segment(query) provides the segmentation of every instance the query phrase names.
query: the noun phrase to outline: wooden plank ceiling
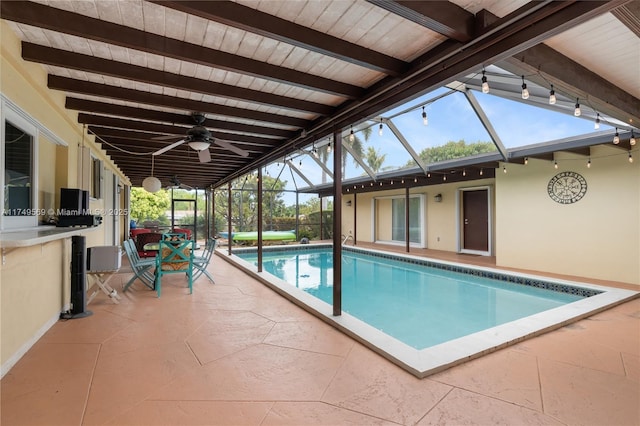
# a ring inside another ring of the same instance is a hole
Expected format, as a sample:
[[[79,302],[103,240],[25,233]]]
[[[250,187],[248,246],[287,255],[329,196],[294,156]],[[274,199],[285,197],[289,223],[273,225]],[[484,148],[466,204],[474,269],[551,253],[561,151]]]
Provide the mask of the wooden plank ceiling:
[[[346,128],[490,64],[502,63],[518,70],[525,67],[545,68],[544,59],[552,56],[554,63],[543,77],[574,97],[591,91],[590,104],[625,123],[640,119],[637,99],[605,78],[594,79],[585,69],[564,73],[562,64],[574,61],[540,43],[612,10],[628,20],[628,1],[575,1],[509,2],[515,7],[496,9],[495,1],[453,2],[368,0],[250,1],[85,1],[0,2],[1,18],[9,21],[22,40],[22,58],[46,66],[49,89],[66,92],[66,108],[80,112],[77,120],[100,139],[102,147],[135,187],[150,175],[152,153],[184,138],[195,123],[192,112],[204,113],[204,126],[212,133],[211,162],[199,162],[198,153],[185,143],[154,157],[154,174],[166,186],[175,174],[186,185],[201,188],[217,186],[329,135],[336,129]],[[495,14],[478,6],[493,5]],[[617,97],[623,105],[609,101]]]

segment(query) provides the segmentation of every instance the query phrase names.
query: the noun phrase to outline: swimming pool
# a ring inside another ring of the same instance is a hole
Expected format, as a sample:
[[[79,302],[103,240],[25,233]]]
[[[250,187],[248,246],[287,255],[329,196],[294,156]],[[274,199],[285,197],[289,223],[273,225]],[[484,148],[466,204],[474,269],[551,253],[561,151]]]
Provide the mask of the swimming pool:
[[[331,316],[332,290],[332,258],[330,245],[315,246],[264,247],[263,262],[264,273],[255,273],[256,249],[238,249],[227,259],[241,266],[276,290],[419,377],[424,376],[523,339],[564,325],[633,296],[634,292],[565,281],[550,281],[545,278],[509,273],[488,268],[472,268],[465,265],[349,247],[343,248],[342,282],[343,316]]]

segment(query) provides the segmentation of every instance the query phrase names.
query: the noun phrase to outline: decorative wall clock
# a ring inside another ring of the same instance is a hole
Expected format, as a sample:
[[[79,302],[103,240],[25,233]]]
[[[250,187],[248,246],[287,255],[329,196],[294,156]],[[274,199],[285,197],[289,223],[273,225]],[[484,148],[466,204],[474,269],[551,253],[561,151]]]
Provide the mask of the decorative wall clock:
[[[577,202],[586,194],[587,188],[587,182],[583,176],[575,172],[560,172],[550,180],[547,187],[548,193],[551,199],[561,204],[571,204]]]

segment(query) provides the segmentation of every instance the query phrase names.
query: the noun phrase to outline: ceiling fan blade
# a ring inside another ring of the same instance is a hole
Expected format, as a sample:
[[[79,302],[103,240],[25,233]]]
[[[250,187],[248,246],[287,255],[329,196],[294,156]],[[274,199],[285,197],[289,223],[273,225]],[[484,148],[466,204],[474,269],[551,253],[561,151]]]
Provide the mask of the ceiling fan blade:
[[[211,161],[211,155],[209,150],[208,148],[197,152],[199,153],[198,154],[198,157],[201,163],[207,163]]]
[[[163,136],[159,136],[151,138],[153,140],[169,140],[178,138],[181,136],[173,135],[161,135]]]
[[[249,152],[238,147],[234,145],[230,142],[225,140],[217,139],[216,138],[213,142],[221,147],[233,152],[243,157],[247,157],[249,154]]]
[[[168,145],[153,153],[152,155],[155,156],[159,155],[176,147],[182,144],[187,140],[183,139],[181,140],[176,142],[172,144]]]

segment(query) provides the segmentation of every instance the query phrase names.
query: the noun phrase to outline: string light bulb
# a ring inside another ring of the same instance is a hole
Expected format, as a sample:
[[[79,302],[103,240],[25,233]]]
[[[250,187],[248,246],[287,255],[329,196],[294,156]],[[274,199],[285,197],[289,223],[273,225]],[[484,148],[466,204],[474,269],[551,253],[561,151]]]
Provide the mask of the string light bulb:
[[[423,123],[426,127],[428,124],[428,120],[427,115],[425,110],[425,106],[422,106],[422,115]]]
[[[380,120],[378,135],[379,133],[379,136],[382,136],[383,134],[383,128],[382,117]]]
[[[581,114],[581,110],[579,102],[579,98],[577,98],[576,101],[574,112],[574,116],[579,117]]]
[[[331,141],[329,141],[327,148],[327,153],[331,153],[332,147]]]
[[[486,93],[485,94],[489,93],[490,90],[486,75],[485,74],[485,70],[483,70],[482,73],[482,84],[481,89],[482,87],[482,93]]]
[[[350,143],[355,141],[355,136],[352,125],[351,127],[349,138]]]
[[[590,168],[591,166],[591,160],[589,157],[587,164],[587,168]]]
[[[522,77],[522,90],[521,95],[522,99],[526,99],[525,100],[529,98],[529,92],[527,88],[527,86],[524,79],[524,74]]]
[[[594,123],[594,130],[598,130],[600,127],[600,116],[598,112]]]
[[[481,177],[483,174],[483,168],[481,168],[479,174]]]
[[[631,151],[629,151],[628,159],[629,163],[633,163],[633,159]]]
[[[302,160],[300,160],[299,163],[299,169],[302,169]]]
[[[554,88],[553,89],[553,84],[551,84],[551,88],[549,96],[549,104],[551,105],[555,105],[557,101]]]
[[[630,141],[630,145],[632,146],[636,145],[636,140],[632,129],[631,134]]]
[[[524,162],[525,165],[528,165],[528,157],[525,157]]]
[[[506,174],[507,172],[506,166],[507,165],[503,166],[503,173]]]
[[[558,169],[558,165],[557,161],[554,161],[554,168],[557,169]]]
[[[613,144],[617,144],[616,145],[620,143],[619,132],[618,134],[618,130],[616,127],[616,131],[613,140]]]

